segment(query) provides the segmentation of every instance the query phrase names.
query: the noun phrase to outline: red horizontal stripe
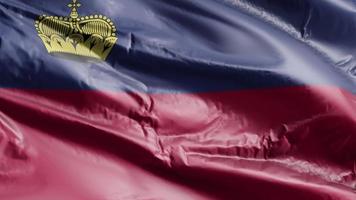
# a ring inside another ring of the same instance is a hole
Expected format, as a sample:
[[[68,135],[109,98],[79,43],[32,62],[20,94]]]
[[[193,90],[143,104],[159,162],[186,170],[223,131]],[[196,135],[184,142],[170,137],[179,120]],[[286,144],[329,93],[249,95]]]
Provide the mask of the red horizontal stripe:
[[[355,199],[356,167],[356,96],[338,88],[324,87],[291,87],[291,88],[230,92],[178,94],[155,94],[85,91],[56,91],[0,89],[0,151],[2,158],[0,165],[0,199],[7,199],[153,199],[296,199]]]

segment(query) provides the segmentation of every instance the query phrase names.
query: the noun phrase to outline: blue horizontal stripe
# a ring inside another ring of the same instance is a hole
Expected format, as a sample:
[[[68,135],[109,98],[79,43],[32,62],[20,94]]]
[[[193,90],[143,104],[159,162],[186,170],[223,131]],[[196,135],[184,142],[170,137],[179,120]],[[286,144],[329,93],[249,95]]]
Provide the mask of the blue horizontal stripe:
[[[186,92],[232,90],[291,86],[298,85],[323,85],[340,87],[356,93],[354,60],[355,46],[350,42],[349,47],[344,38],[334,44],[321,41],[322,37],[311,38],[300,37],[314,29],[319,25],[306,26],[294,33],[299,25],[298,19],[309,15],[307,11],[302,17],[291,14],[290,18],[274,7],[270,8],[271,16],[280,14],[280,18],[272,23],[241,5],[234,5],[213,0],[200,1],[176,0],[165,1],[149,0],[104,1],[86,0],[78,12],[84,15],[101,14],[111,17],[118,28],[118,41],[105,63],[83,58],[48,54],[34,27],[34,19],[41,14],[64,16],[70,14],[65,3],[33,0],[24,2],[16,0],[9,2],[0,0],[0,73],[0,87],[11,88],[110,90],[135,90],[147,92]],[[340,25],[339,29],[345,37],[356,33],[356,27],[351,25],[354,20],[350,15],[350,23]],[[262,1],[256,1],[258,6],[267,5]],[[326,7],[327,2],[319,1]],[[309,7],[299,7],[308,11]],[[335,7],[336,12],[343,8]],[[322,27],[326,33],[328,27]]]

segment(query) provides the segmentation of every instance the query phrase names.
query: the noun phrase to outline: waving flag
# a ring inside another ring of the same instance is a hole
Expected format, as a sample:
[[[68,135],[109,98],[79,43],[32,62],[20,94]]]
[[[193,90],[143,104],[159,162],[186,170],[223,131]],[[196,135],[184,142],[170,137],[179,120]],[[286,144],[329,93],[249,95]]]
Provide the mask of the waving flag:
[[[88,0],[82,1],[0,0],[0,200],[76,200],[187,199],[302,200],[356,200],[356,0],[287,0]]]

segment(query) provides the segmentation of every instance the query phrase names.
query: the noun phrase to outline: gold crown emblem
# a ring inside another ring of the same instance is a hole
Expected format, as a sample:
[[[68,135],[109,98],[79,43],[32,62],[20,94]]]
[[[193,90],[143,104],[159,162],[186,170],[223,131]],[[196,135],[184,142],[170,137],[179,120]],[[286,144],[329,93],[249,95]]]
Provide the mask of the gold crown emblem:
[[[39,36],[42,40],[49,54],[50,53],[65,53],[105,60],[117,40],[116,33],[116,29],[114,24],[108,17],[101,15],[79,16],[77,9],[82,5],[76,0],[72,0],[72,3],[68,4],[71,9],[70,16],[66,17],[50,16],[43,15],[34,23]]]

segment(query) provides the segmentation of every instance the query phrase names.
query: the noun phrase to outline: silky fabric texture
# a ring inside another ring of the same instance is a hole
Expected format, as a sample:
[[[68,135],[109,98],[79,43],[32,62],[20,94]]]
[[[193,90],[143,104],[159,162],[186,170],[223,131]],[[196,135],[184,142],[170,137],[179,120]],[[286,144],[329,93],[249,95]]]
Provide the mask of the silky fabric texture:
[[[67,199],[109,200],[154,199],[249,199],[253,200],[274,199],[356,200],[356,59],[356,1],[350,0],[159,0],[82,0],[79,15],[101,14],[110,17],[117,27],[118,40],[105,62],[74,56],[48,54],[34,27],[34,22],[39,15],[68,16],[71,11],[65,6],[71,1],[14,0],[0,2],[0,199],[12,200]]]

